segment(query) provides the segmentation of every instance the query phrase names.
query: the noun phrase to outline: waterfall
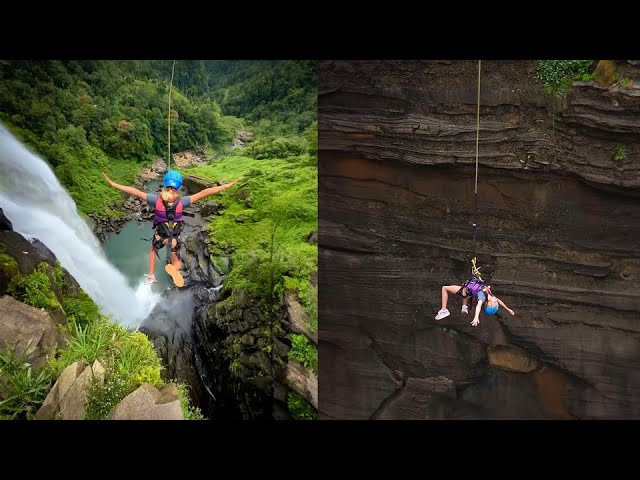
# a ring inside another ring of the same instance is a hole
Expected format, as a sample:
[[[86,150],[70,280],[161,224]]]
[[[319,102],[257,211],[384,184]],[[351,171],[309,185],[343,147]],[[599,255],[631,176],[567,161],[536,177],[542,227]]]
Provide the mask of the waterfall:
[[[136,289],[130,287],[125,277],[105,257],[100,244],[87,224],[79,215],[74,201],[61,185],[49,165],[17,140],[4,126],[0,124],[0,207],[11,222],[14,230],[29,239],[37,238],[53,252],[61,264],[70,273],[101,308],[103,313],[110,315],[121,324],[137,328],[160,299],[160,295],[141,283]]]

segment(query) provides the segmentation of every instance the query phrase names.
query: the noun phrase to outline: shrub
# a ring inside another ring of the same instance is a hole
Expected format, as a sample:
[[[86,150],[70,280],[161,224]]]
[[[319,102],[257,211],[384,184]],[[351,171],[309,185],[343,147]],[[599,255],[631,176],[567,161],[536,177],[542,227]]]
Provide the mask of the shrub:
[[[615,149],[614,152],[613,159],[616,161],[622,161],[626,159],[626,148],[624,144],[618,144]]]
[[[191,405],[190,398],[188,394],[188,386],[182,383],[176,383],[180,394],[180,397],[182,410],[185,420],[203,420],[205,419],[201,412],[199,408]]]
[[[28,353],[18,355],[13,347],[9,347],[6,352],[0,352],[0,392],[0,416],[4,418],[17,419],[31,418],[43,402],[48,392],[52,382],[51,371],[45,368],[38,373],[34,373],[28,359]]]
[[[317,412],[303,397],[298,394],[294,392],[289,392],[287,398],[287,403],[289,411],[296,420],[313,420],[317,419]]]
[[[546,92],[551,95],[560,96],[564,95],[570,88],[574,80],[583,78],[583,76],[589,74],[589,69],[593,63],[593,60],[540,60],[535,79],[542,81]]]
[[[25,277],[19,274],[14,276],[11,280],[8,287],[8,292],[18,299],[28,304],[39,308],[52,309],[58,308],[60,305],[53,293],[48,273],[52,268],[45,262],[41,262],[31,274]]]
[[[289,358],[297,361],[304,365],[304,367],[316,373],[318,372],[318,352],[316,347],[305,335],[299,334],[289,334],[289,337],[292,342],[292,347],[289,351]]]
[[[600,60],[598,63],[594,72],[594,80],[601,86],[607,88],[611,86],[618,78],[617,69],[614,61],[608,60]]]

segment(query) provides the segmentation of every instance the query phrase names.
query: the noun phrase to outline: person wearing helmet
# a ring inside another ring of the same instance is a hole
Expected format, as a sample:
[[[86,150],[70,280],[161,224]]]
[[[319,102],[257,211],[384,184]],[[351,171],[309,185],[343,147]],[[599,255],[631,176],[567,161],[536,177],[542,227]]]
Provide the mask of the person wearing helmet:
[[[485,283],[477,278],[473,278],[462,285],[450,285],[442,287],[442,307],[434,319],[439,320],[450,315],[448,308],[447,310],[448,294],[454,294],[462,297],[463,304],[462,309],[462,313],[469,314],[468,305],[469,298],[475,298],[477,301],[474,318],[470,324],[476,327],[479,323],[479,316],[483,305],[486,314],[491,315],[497,313],[499,306],[503,306],[512,316],[516,313],[508,307],[498,298],[492,294],[490,287],[484,284]]]
[[[157,282],[155,275],[155,261],[158,250],[167,245],[171,238],[171,262],[164,268],[178,287],[184,286],[184,279],[179,271],[181,267],[180,250],[180,234],[183,222],[183,208],[187,207],[192,203],[231,187],[237,183],[241,177],[229,183],[214,187],[207,188],[192,195],[181,198],[179,190],[182,185],[183,179],[181,174],[173,169],[165,174],[163,181],[163,189],[159,195],[152,193],[146,193],[133,187],[120,185],[114,182],[103,173],[104,177],[110,185],[124,192],[138,197],[146,201],[148,205],[155,209],[154,224],[154,234],[150,250],[149,265],[149,270],[145,277],[145,285]]]

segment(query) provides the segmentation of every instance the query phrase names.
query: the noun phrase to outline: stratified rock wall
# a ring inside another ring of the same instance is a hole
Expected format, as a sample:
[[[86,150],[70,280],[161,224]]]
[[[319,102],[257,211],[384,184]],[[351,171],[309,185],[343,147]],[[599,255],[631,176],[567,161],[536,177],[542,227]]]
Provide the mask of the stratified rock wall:
[[[640,143],[640,89],[577,82],[564,99],[550,98],[534,79],[536,61],[483,61],[477,207],[474,215],[476,136],[477,62],[469,61],[326,61],[320,63],[319,135],[320,355],[319,409],[323,418],[640,418]],[[512,317],[502,309],[496,316],[481,315],[479,327],[470,327],[471,315],[461,315],[459,298],[449,298],[451,316],[436,322],[442,284],[461,284],[469,276],[474,220],[477,224],[477,261],[496,294],[517,313]],[[640,81],[640,67],[618,61],[621,75]],[[624,145],[625,159],[613,160],[619,145]]]

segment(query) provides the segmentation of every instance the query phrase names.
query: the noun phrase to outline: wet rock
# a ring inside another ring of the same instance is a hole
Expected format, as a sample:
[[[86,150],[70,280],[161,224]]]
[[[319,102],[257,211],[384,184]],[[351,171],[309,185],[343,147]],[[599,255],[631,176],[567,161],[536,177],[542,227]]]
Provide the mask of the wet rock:
[[[202,207],[200,212],[203,217],[207,217],[211,215],[217,215],[219,210],[220,206],[219,204],[213,201],[207,201]]]

